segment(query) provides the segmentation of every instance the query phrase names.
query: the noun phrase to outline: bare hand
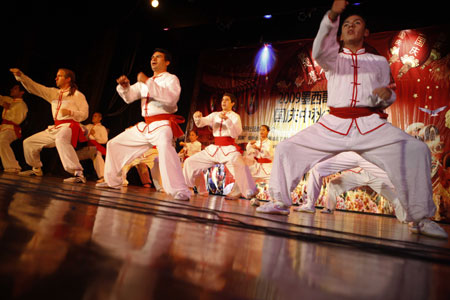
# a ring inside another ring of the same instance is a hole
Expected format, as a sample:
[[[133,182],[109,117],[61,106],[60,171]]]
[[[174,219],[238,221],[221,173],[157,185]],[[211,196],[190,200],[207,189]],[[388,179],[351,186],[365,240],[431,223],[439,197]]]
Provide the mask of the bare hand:
[[[121,76],[116,80],[118,84],[119,84],[124,88],[128,88],[130,86],[130,82],[128,78],[124,75]]]
[[[10,68],[10,72],[12,72],[14,76],[20,77],[22,74],[22,72],[17,68]]]
[[[61,114],[64,118],[64,116],[69,116],[71,115],[71,111],[67,109],[63,108],[61,110]]]
[[[0,105],[1,107],[2,105],[5,109],[9,109],[11,105],[11,103],[5,102],[1,104]]]
[[[143,72],[140,72],[137,76],[137,81],[140,82],[145,83],[148,79],[150,77],[146,76]]]
[[[180,146],[184,147],[186,144],[185,142],[180,142],[180,144],[179,142]]]
[[[95,135],[95,130],[93,129],[91,129],[91,132],[90,130],[89,134],[94,135]]]
[[[253,140],[249,142],[252,146],[253,145],[256,143],[256,140]]]
[[[196,111],[193,115],[194,118],[201,118],[202,117],[202,113],[200,111]]]
[[[372,94],[379,97],[381,100],[385,101],[391,98],[392,94],[392,90],[387,87],[381,87],[373,90]]]
[[[332,5],[331,10],[329,14],[330,19],[333,21],[335,21],[340,14],[344,11],[349,2],[344,0],[335,0]]]

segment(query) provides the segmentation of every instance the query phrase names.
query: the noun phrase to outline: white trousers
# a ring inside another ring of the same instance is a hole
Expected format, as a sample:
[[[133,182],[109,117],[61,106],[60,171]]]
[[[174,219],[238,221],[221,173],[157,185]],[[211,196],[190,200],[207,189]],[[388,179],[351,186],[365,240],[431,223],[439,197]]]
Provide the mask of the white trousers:
[[[111,140],[107,144],[107,153],[106,157],[104,178],[107,184],[112,187],[117,187],[122,185],[122,168],[140,156],[150,148],[156,146],[158,153],[159,163],[162,185],[166,193],[172,196],[181,195],[190,196],[190,192],[184,180],[180,162],[178,156],[172,143],[173,134],[171,128],[163,125],[148,133],[139,131],[136,126],[126,130]]]
[[[220,149],[217,151],[212,151],[213,155],[212,155],[205,149],[186,159],[184,163],[183,171],[186,182],[189,187],[204,184],[199,177],[203,175],[203,171],[217,164],[224,164],[235,178],[235,184],[239,190],[244,196],[249,195],[254,193],[256,189],[255,183],[246,165],[240,152],[224,152]]]
[[[424,218],[433,216],[436,208],[432,200],[431,171],[431,156],[427,145],[388,123],[372,132],[365,135],[360,134],[354,124],[348,135],[344,136],[333,132],[316,123],[293,136],[279,143],[276,149],[270,181],[269,191],[274,200],[281,201],[286,205],[292,205],[290,194],[298,184],[305,173],[311,169],[314,165],[343,151],[353,151],[359,154],[365,159],[373,163],[385,171],[396,189],[400,203],[404,207],[407,214],[407,221],[418,221]]]
[[[101,152],[99,152],[95,146],[88,146],[80,149],[76,151],[78,157],[80,161],[90,159],[92,160],[94,168],[98,177],[98,178],[102,178],[104,175],[104,169],[105,163],[103,158]]]
[[[31,136],[24,140],[23,144],[25,160],[26,160],[27,164],[35,168],[43,167],[40,158],[40,153],[43,147],[48,148],[56,147],[63,166],[66,171],[73,174],[77,171],[81,171],[83,170],[75,150],[71,143],[72,133],[71,128],[62,126],[56,129],[47,129]]]
[[[10,145],[14,141],[18,138],[17,137],[14,130],[10,130],[6,130],[0,131],[0,156],[3,167],[6,170],[15,170],[19,171],[21,168],[18,162],[15,157],[14,153]]]
[[[396,218],[403,223],[407,218],[406,211],[402,206],[399,201],[394,187],[387,176],[385,172],[381,170],[383,174],[375,176],[364,169],[359,172],[348,171],[343,173],[330,181],[328,186],[327,208],[334,210],[336,206],[336,200],[338,196],[347,191],[362,186],[369,186],[376,192],[386,198],[394,207]]]

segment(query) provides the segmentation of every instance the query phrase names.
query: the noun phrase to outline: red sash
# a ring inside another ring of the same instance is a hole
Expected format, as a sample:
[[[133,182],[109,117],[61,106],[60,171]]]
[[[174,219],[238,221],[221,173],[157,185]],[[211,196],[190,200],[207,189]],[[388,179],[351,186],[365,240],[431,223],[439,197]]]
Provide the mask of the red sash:
[[[272,160],[271,160],[267,158],[256,158],[255,156],[255,159],[257,162],[262,164],[263,163],[272,163]]]
[[[70,124],[69,128],[72,130],[72,134],[71,143],[74,148],[76,148],[78,140],[80,142],[86,142],[88,141],[84,134],[84,133],[79,123],[73,120],[55,120],[55,126],[58,126],[65,123],[69,123]]]
[[[2,125],[3,124],[13,125],[14,127],[15,135],[16,133],[17,138],[21,138],[21,129],[19,125],[11,121],[3,119],[2,121]]]
[[[218,137],[214,137],[214,144],[218,146],[228,146],[232,145],[235,146],[238,151],[242,153],[243,152],[239,146],[235,143],[235,139],[229,136],[222,136]]]
[[[349,119],[356,119],[356,118],[368,116],[373,114],[377,114],[383,119],[387,119],[388,115],[381,108],[373,107],[345,107],[339,108],[329,107],[330,111],[330,114],[340,118]]]
[[[167,120],[169,121],[169,126],[171,127],[174,138],[177,138],[183,136],[184,134],[182,130],[178,124],[186,122],[185,121],[185,119],[181,116],[170,114],[159,114],[153,116],[145,117],[145,120],[146,124],[149,124],[156,121]]]
[[[88,145],[91,146],[95,146],[99,152],[103,155],[106,155],[106,148],[95,140],[88,140]]]

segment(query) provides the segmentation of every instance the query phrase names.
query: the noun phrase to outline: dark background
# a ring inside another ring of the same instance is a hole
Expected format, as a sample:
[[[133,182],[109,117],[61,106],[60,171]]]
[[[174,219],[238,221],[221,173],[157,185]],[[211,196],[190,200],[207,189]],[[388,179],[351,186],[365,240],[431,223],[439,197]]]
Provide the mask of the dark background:
[[[47,86],[55,86],[54,79],[58,68],[65,67],[75,71],[79,88],[85,95],[90,106],[89,122],[93,112],[100,111],[104,116],[103,124],[110,129],[109,139],[141,120],[139,101],[127,106],[115,92],[116,78],[123,74],[127,75],[133,83],[140,70],[151,76],[149,61],[154,48],[167,48],[173,55],[174,59],[169,70],[180,78],[182,89],[178,113],[187,119],[191,100],[194,94],[196,78],[201,75],[201,55],[208,51],[270,42],[314,37],[322,17],[332,4],[330,0],[302,1],[260,1],[168,0],[160,0],[159,8],[151,8],[149,0],[106,1],[102,0],[56,1],[51,0],[33,1],[16,0],[3,2],[0,6],[0,23],[2,31],[0,73],[0,95],[7,95],[15,80],[9,71],[10,67],[17,67],[34,80]],[[372,32],[417,28],[448,23],[445,2],[432,2],[382,1],[360,1],[358,8],[367,18]],[[28,116],[22,127],[24,139],[53,123],[50,106],[46,101],[32,95],[25,95],[29,110]],[[44,171],[58,173],[62,170],[55,151],[43,150]],[[17,158],[25,168],[20,140],[13,143],[18,152]],[[269,12],[274,16],[268,20],[261,17]]]

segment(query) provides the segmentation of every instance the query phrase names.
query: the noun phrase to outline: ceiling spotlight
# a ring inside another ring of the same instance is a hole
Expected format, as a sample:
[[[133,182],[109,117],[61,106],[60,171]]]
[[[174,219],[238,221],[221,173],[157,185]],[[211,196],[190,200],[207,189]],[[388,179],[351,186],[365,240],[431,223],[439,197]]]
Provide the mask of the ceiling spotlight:
[[[163,28],[164,31],[169,31],[171,29],[168,27]]]
[[[271,19],[272,17],[272,15],[271,14],[267,14],[262,17],[266,19]]]
[[[272,44],[265,43],[259,50],[255,58],[254,63],[255,69],[258,75],[265,75],[269,73],[271,71],[275,64],[276,60],[276,55],[274,50],[271,45]]]
[[[157,0],[152,0],[151,2],[151,6],[155,8],[159,6],[159,1]]]

